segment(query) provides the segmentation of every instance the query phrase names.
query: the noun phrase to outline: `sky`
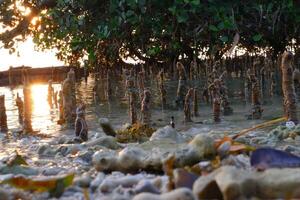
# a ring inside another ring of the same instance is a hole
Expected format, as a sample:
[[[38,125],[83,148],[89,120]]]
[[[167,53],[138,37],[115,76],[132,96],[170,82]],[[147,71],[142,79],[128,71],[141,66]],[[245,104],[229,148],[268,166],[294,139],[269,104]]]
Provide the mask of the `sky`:
[[[25,66],[40,67],[60,66],[64,65],[64,63],[56,59],[54,51],[50,51],[40,52],[34,50],[34,45],[32,41],[32,38],[28,38],[25,42],[21,43],[19,43],[18,48],[19,52],[19,56],[15,53],[11,55],[10,56],[9,51],[3,48],[0,48],[0,71],[2,71],[6,70],[11,66],[15,67],[25,65]]]

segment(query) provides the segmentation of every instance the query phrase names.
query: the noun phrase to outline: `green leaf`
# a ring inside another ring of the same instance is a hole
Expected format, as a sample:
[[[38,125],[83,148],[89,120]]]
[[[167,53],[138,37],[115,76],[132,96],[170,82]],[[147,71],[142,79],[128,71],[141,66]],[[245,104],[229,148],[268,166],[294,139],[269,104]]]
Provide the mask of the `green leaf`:
[[[219,31],[217,27],[214,25],[209,25],[209,29],[212,31],[217,32]]]
[[[194,6],[199,6],[200,4],[200,0],[191,0],[191,4]]]
[[[183,23],[187,22],[188,18],[188,16],[186,12],[183,12],[178,15],[177,16],[177,20],[179,23]]]
[[[228,42],[229,38],[228,40],[228,36],[222,36],[220,39],[221,41],[225,43]]]
[[[260,41],[262,39],[262,35],[261,34],[257,34],[253,36],[252,39],[256,42]]]
[[[220,22],[217,27],[219,30],[223,30],[225,26],[224,23],[225,22]]]
[[[174,15],[176,14],[176,6],[173,6],[167,9],[173,14],[171,15]]]

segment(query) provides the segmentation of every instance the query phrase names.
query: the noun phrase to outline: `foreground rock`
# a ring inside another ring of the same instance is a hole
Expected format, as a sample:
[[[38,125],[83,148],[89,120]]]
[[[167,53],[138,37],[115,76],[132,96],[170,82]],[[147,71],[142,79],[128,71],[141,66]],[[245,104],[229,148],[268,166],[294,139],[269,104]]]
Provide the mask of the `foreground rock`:
[[[233,199],[247,199],[253,197],[264,199],[276,199],[281,198],[283,199],[287,197],[292,198],[299,198],[300,196],[299,188],[300,180],[300,169],[270,169],[263,172],[249,171],[238,169],[232,166],[224,166],[219,169],[208,175],[200,177],[194,184],[193,189],[194,194],[200,199],[222,199],[226,200]]]
[[[93,156],[93,163],[95,167],[98,171],[112,171],[131,172],[135,172],[139,170],[149,170],[162,171],[162,165],[163,161],[169,153],[175,155],[175,167],[183,167],[187,165],[191,165],[195,164],[204,159],[208,159],[217,153],[216,152],[214,146],[213,139],[207,136],[203,135],[198,135],[189,143],[178,143],[172,140],[162,140],[158,142],[157,140],[150,141],[145,143],[128,146],[121,151],[120,152],[111,150],[101,150],[96,152]]]
[[[132,199],[135,200],[194,200],[196,199],[191,190],[190,190],[186,188],[179,188],[181,189],[177,189],[170,192],[159,195],[150,193],[142,193],[137,195]]]

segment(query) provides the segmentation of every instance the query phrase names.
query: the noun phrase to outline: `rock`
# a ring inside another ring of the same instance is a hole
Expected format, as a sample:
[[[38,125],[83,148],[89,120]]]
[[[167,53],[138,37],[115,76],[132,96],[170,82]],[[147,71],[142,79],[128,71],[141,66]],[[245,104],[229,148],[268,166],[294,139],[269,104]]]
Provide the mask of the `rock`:
[[[96,132],[92,140],[94,140],[98,138],[105,137],[106,135],[104,133],[100,132]]]
[[[223,157],[227,155],[229,153],[231,145],[231,142],[227,141],[223,143],[218,147],[217,151],[220,156]]]
[[[169,139],[178,142],[182,142],[184,141],[182,136],[173,128],[169,126],[164,126],[166,127],[160,128],[153,133],[149,140],[152,141],[156,140]]]
[[[167,193],[161,194],[161,195],[149,193],[142,193],[137,195],[132,199],[135,200],[194,200],[196,199],[191,190],[186,188],[180,188]]]
[[[118,169],[119,168],[118,163],[117,156],[116,152],[111,150],[107,151],[100,150],[100,151],[95,152],[93,156],[92,161],[96,169],[96,170],[101,171],[105,171],[109,170],[113,171]]]
[[[137,194],[141,193],[146,192],[154,194],[160,194],[160,192],[158,188],[150,181],[148,180],[142,179],[142,180],[138,182],[138,183],[135,187],[133,191]]]
[[[293,152],[299,153],[300,151],[300,149],[294,146],[290,145],[287,145],[283,147],[283,150],[290,153],[295,153]]]
[[[195,174],[189,172],[183,169],[179,168],[173,171],[174,180],[175,188],[179,188],[183,187],[191,189],[193,188],[194,181],[195,182],[199,176]]]
[[[103,181],[100,186],[101,193],[102,192],[110,192],[112,191],[119,186],[126,187],[132,187],[137,184],[140,180],[144,179],[144,175],[140,174],[136,174],[138,175],[129,175],[122,177],[117,178],[115,177],[108,177],[105,179]]]
[[[18,166],[20,165],[8,166],[3,164],[1,165],[0,166],[0,174],[16,174],[14,175],[20,174],[28,176],[38,175],[39,173],[39,171],[37,169],[26,166]]]
[[[197,199],[223,199],[223,195],[219,188],[217,183],[216,182],[215,177],[219,170],[215,170],[215,171],[205,176],[202,176],[195,181],[193,187],[193,192],[195,195]]]
[[[64,168],[60,167],[50,167],[52,168],[47,168],[42,171],[42,174],[45,176],[54,176],[60,174],[58,173],[62,173],[68,171]]]
[[[116,132],[115,131],[110,123],[108,118],[100,118],[99,120],[100,126],[101,126],[103,130],[106,135],[115,137],[116,136]]]
[[[298,142],[300,141],[300,136],[296,136],[294,140]]]
[[[83,176],[77,177],[74,179],[74,185],[85,188],[88,188],[89,187],[92,180],[92,179],[89,175],[85,173],[86,174],[81,175]]]
[[[145,161],[146,153],[141,148],[133,146],[134,147],[127,147],[120,151],[118,155],[118,161],[119,165],[124,169],[121,171],[128,171],[126,172],[132,171],[136,171],[144,168],[144,162],[142,161]]]
[[[200,159],[201,158],[209,158],[215,155],[216,153],[215,147],[214,146],[214,142],[212,138],[205,135],[199,134],[195,136],[192,141],[188,144],[189,148],[190,148],[196,152]]]
[[[77,159],[79,159],[89,164],[93,163],[92,162],[92,157],[94,153],[94,152],[90,150],[86,150],[82,152],[79,152],[78,156],[77,154]]]
[[[54,156],[57,152],[56,153],[56,148],[54,148],[51,146],[47,144],[43,145],[42,145],[38,148],[38,152],[37,150],[39,156]]]
[[[103,172],[99,172],[95,178],[91,183],[90,186],[93,192],[94,191],[101,185],[101,184],[105,178],[105,174]]]
[[[58,138],[58,144],[65,144],[67,142],[68,138],[68,137],[64,135]]]
[[[104,136],[106,137],[101,137],[91,141],[86,142],[84,145],[87,147],[91,147],[96,146],[96,145],[105,147],[109,149],[119,149],[120,147],[120,145],[118,145],[116,138],[115,138],[111,136]]]
[[[262,198],[263,199],[283,199],[287,198],[287,194],[291,199],[299,199],[300,197],[299,189],[300,179],[300,169],[298,168],[293,169],[285,168],[283,169],[269,169],[262,173],[256,173],[256,178],[258,187],[257,191],[258,193],[258,197]]]
[[[0,199],[3,200],[10,200],[11,198],[10,199],[11,195],[11,194],[4,189],[0,188]]]
[[[198,199],[222,199],[226,200],[235,199],[249,199],[253,198],[268,199],[285,199],[287,194],[291,198],[299,198],[300,196],[299,190],[300,178],[300,168],[286,169],[270,169],[260,172],[238,169],[232,166],[223,166],[206,176],[202,176],[193,184],[193,192]]]
[[[246,171],[243,172],[242,170],[237,170],[237,168],[227,166],[229,167],[223,167],[218,174],[216,174],[215,180],[218,186],[222,192],[224,199],[224,200],[237,199],[245,197],[247,198],[251,196],[256,189],[255,186],[255,180],[251,175],[251,174]]]
[[[249,156],[247,156],[243,154],[238,154],[240,155],[230,155],[225,159],[222,160],[222,165],[232,165],[238,168],[249,169],[251,168],[250,164],[250,160]]]

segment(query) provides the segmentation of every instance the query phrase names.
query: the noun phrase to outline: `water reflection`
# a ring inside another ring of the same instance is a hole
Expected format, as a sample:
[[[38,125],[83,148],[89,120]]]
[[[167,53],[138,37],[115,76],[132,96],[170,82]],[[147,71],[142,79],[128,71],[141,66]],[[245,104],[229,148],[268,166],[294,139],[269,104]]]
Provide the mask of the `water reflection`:
[[[31,85],[32,109],[32,126],[34,130],[45,132],[51,132],[60,128],[56,124],[57,114],[58,110],[50,110],[50,107],[47,101],[47,84],[37,84],[35,85]],[[12,89],[5,87],[0,87],[0,94],[5,94],[5,103],[7,111],[8,128],[13,130],[21,128],[18,118],[18,112],[15,100],[18,93],[21,98],[24,99],[23,94],[23,90],[22,86]],[[60,84],[54,84],[53,86],[55,91],[60,90]]]
[[[33,110],[32,111],[35,116],[43,116],[48,115],[50,111],[50,107],[47,101],[47,87],[44,86],[46,85],[32,85],[31,88],[31,92],[32,92],[31,96],[32,96]]]
[[[194,120],[196,123],[190,124],[186,127],[182,122],[183,116],[183,111],[173,110],[168,110],[162,111],[161,108],[160,103],[153,103],[153,122],[159,127],[169,124],[171,116],[175,117],[176,128],[184,129],[189,128],[192,126],[206,131],[219,129],[224,130],[237,130],[250,127],[256,124],[282,115],[281,97],[278,101],[274,101],[274,105],[264,105],[265,112],[263,114],[263,119],[251,121],[245,120],[245,114],[248,114],[251,107],[250,105],[246,106],[239,104],[238,105],[234,104],[234,115],[230,116],[222,117],[222,123],[217,125],[213,124],[202,124],[196,122],[202,122],[212,118],[211,115],[211,107],[200,101],[199,110],[200,116]],[[103,101],[95,103],[93,100],[93,87],[95,83],[93,77],[90,77],[87,84],[78,82],[76,87],[77,101],[85,103],[87,105],[86,116],[87,122],[90,130],[99,130],[98,117],[108,117],[116,129],[119,128],[124,124],[129,122],[128,111],[128,107],[119,99],[111,104]],[[32,106],[32,126],[34,130],[38,130],[47,134],[61,134],[61,126],[56,123],[59,117],[58,108],[50,109],[47,99],[48,88],[48,84],[37,84],[31,86]],[[10,89],[6,87],[0,87],[0,95],[5,93],[5,101],[7,113],[8,124],[8,128],[12,130],[21,128],[20,127],[17,108],[14,102],[18,92],[23,100],[23,88],[21,87]],[[176,86],[175,82],[167,82],[166,85],[168,93],[168,103],[171,104],[176,93]],[[154,100],[159,98],[158,90],[151,86]],[[53,84],[54,91],[59,91],[61,88],[61,84]],[[124,92],[119,92],[119,96],[123,96]]]

